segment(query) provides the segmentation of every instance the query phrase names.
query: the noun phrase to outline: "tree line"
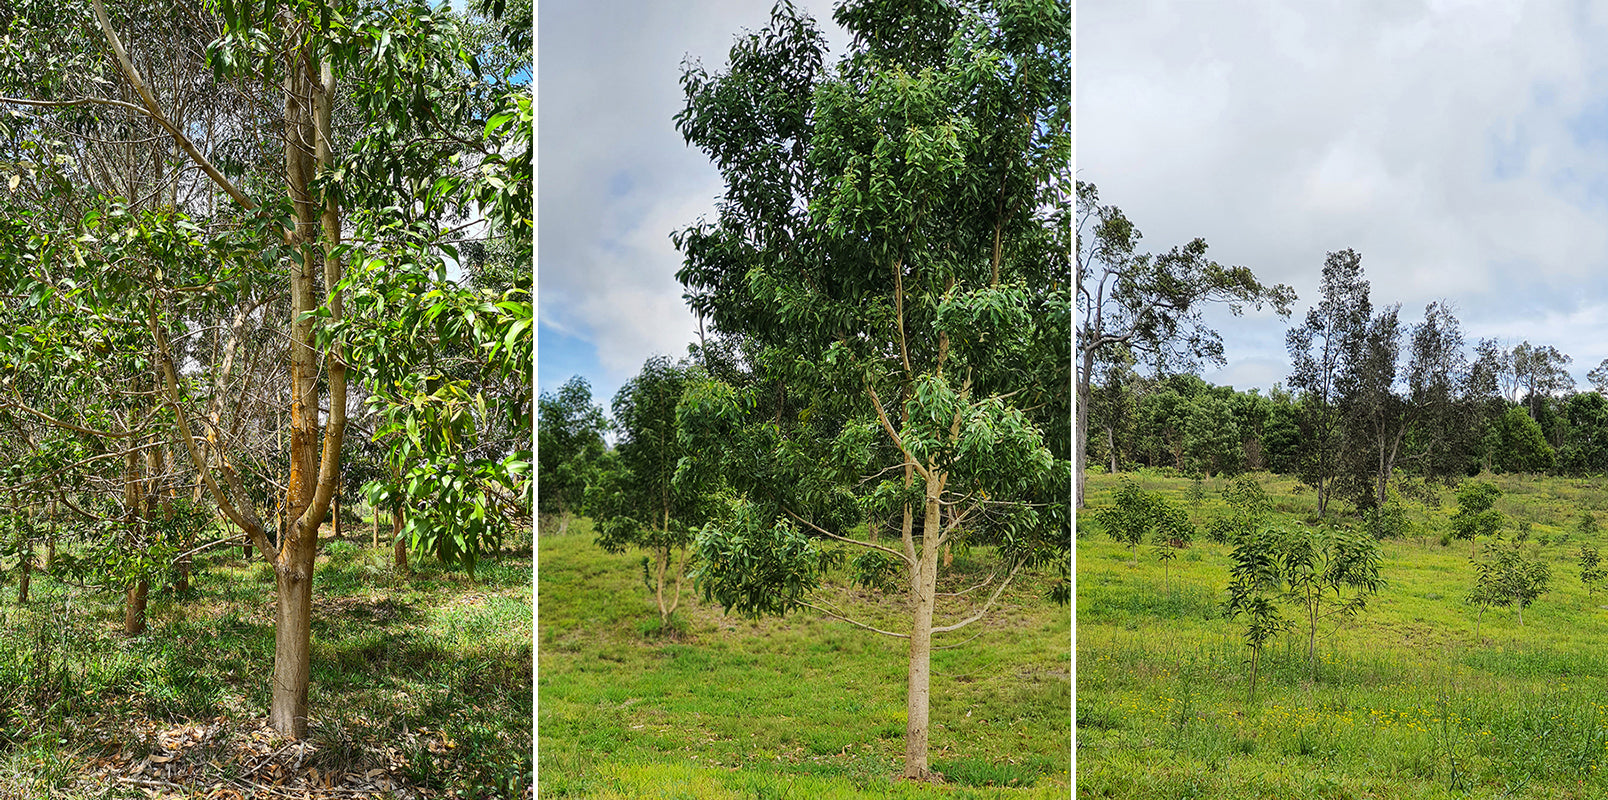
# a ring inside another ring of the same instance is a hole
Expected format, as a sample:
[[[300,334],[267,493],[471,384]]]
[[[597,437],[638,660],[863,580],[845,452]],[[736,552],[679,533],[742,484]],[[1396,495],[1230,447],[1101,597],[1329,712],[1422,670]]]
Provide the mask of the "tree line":
[[[1573,359],[1553,346],[1525,341],[1507,348],[1493,338],[1469,345],[1450,303],[1430,302],[1417,320],[1404,317],[1399,302],[1376,308],[1359,253],[1348,249],[1326,255],[1317,302],[1285,332],[1292,371],[1267,393],[1211,385],[1193,373],[1198,364],[1223,362],[1221,339],[1199,319],[1201,305],[1212,301],[1239,306],[1270,304],[1286,316],[1296,297],[1286,286],[1263,286],[1243,267],[1225,268],[1206,258],[1202,239],[1160,257],[1137,252],[1140,233],[1115,206],[1101,206],[1094,186],[1079,184],[1079,327],[1080,459],[1114,472],[1139,466],[1166,467],[1188,474],[1217,475],[1263,470],[1296,475],[1316,491],[1321,515],[1339,498],[1363,513],[1385,505],[1392,481],[1454,482],[1482,471],[1586,475],[1608,473],[1608,359],[1588,374],[1593,388],[1579,392],[1567,368]]]

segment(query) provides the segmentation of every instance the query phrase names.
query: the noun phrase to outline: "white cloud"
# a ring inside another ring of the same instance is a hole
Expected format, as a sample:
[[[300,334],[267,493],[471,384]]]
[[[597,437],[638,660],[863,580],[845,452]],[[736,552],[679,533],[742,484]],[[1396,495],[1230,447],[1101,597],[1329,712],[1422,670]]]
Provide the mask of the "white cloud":
[[[680,355],[696,336],[696,321],[681,301],[682,286],[673,278],[682,261],[669,240],[670,233],[711,215],[723,185],[703,154],[687,147],[671,119],[685,104],[679,80],[683,58],[691,55],[712,72],[722,67],[734,36],[745,29],[758,30],[767,22],[771,4],[722,0],[676,3],[605,2],[544,2],[540,4],[538,89],[539,315],[546,326],[594,343],[603,366],[622,380],[635,373],[650,354]],[[800,3],[815,14],[837,54],[844,40],[831,21],[829,2]]]
[[[1250,266],[1262,279],[1288,283],[1300,293],[1297,316],[1315,301],[1324,254],[1350,246],[1361,253],[1376,307],[1400,301],[1404,320],[1417,320],[1425,303],[1447,297],[1460,306],[1466,337],[1515,336],[1573,351],[1581,373],[1608,354],[1608,346],[1581,333],[1601,331],[1585,298],[1608,287],[1608,183],[1608,53],[1595,46],[1606,32],[1594,9],[1556,4],[1441,2],[1195,3],[1153,2],[1080,5],[1078,49],[1078,178],[1099,184],[1103,202],[1119,205],[1146,234],[1145,247],[1157,251],[1203,236],[1218,260]],[[1234,323],[1224,330],[1230,360],[1282,354],[1284,322]],[[1237,372],[1232,363],[1224,375],[1266,371],[1262,362]]]

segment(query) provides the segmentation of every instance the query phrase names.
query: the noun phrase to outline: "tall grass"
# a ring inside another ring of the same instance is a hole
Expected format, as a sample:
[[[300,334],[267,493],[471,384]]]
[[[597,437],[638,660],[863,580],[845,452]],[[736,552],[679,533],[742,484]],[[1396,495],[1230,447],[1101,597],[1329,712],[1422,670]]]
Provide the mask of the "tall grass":
[[[1600,545],[1577,529],[1580,509],[1600,508],[1605,491],[1575,480],[1498,477],[1510,536],[1520,520],[1532,523],[1528,552],[1553,564],[1552,589],[1525,612],[1523,628],[1509,610],[1488,610],[1475,637],[1476,610],[1463,600],[1474,580],[1466,543],[1438,544],[1455,501],[1447,494],[1439,508],[1411,508],[1418,529],[1410,539],[1385,542],[1383,573],[1389,585],[1356,620],[1326,633],[1315,682],[1305,670],[1303,646],[1291,636],[1268,648],[1255,702],[1247,700],[1243,622],[1226,619],[1219,611],[1228,581],[1225,546],[1201,541],[1170,565],[1171,592],[1163,588],[1162,566],[1142,546],[1139,567],[1130,566],[1125,549],[1096,529],[1079,529],[1078,556],[1077,704],[1078,794],[1083,797],[1608,797],[1608,611],[1581,585],[1574,562],[1581,540]],[[1263,477],[1285,524],[1302,524],[1309,510],[1286,478]],[[1149,475],[1149,485],[1183,502],[1188,480]],[[1099,507],[1116,482],[1111,476],[1091,476],[1091,507]],[[1202,516],[1215,511],[1209,498]]]

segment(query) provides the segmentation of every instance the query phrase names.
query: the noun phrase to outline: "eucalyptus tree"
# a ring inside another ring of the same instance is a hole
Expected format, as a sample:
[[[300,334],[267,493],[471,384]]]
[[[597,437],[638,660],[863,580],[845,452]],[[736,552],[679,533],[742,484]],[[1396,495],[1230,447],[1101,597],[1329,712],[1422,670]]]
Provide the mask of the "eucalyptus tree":
[[[1206,240],[1199,238],[1159,255],[1138,252],[1141,233],[1116,206],[1101,206],[1095,185],[1077,182],[1077,279],[1078,341],[1076,451],[1077,506],[1084,506],[1085,448],[1092,382],[1096,363],[1109,348],[1123,346],[1162,372],[1188,368],[1201,361],[1224,364],[1222,337],[1204,323],[1204,306],[1222,302],[1237,316],[1247,306],[1256,309],[1268,304],[1282,316],[1288,316],[1295,292],[1282,284],[1263,285],[1246,266],[1224,266],[1208,258]]]
[[[714,386],[690,399],[680,414],[693,454],[688,474],[708,475],[702,464],[716,462],[733,499],[726,513],[697,534],[699,591],[724,606],[749,613],[782,613],[802,607],[819,580],[822,543],[838,542],[860,550],[855,569],[868,580],[902,573],[911,621],[905,631],[880,631],[909,641],[905,777],[927,780],[932,637],[963,629],[992,611],[1015,578],[1049,565],[1064,575],[1069,541],[1069,382],[1070,62],[1069,3],[1055,2],[843,3],[833,17],[851,33],[852,49],[829,70],[815,23],[782,2],[764,31],[737,38],[726,72],[711,74],[693,63],[683,73],[688,105],[677,118],[682,133],[720,167],[727,186],[716,223],[702,222],[676,234],[689,302],[717,331],[740,334],[753,344],[755,379],[742,387]],[[944,543],[994,544],[1001,563],[979,591],[993,590],[951,625],[935,622]]]
[[[1364,337],[1371,314],[1370,287],[1364,279],[1360,255],[1349,249],[1327,254],[1320,284],[1321,302],[1309,309],[1303,324],[1287,331],[1286,341],[1293,365],[1288,387],[1301,396],[1299,423],[1303,436],[1298,472],[1301,480],[1316,489],[1320,516],[1326,513],[1346,450],[1344,400],[1346,375],[1358,372],[1353,366],[1361,363]]]
[[[300,737],[307,731],[311,593],[319,530],[337,490],[349,402],[348,356],[374,344],[371,314],[346,320],[347,289],[361,282],[383,298],[400,298],[430,263],[444,213],[473,201],[514,236],[529,228],[529,154],[510,133],[529,130],[529,95],[512,88],[491,98],[457,16],[425,5],[305,0],[223,1],[203,12],[179,9],[211,41],[200,49],[212,74],[202,82],[253,110],[213,126],[186,118],[182,101],[152,77],[147,7],[90,0],[44,48],[6,40],[7,63],[40,62],[46,79],[27,87],[8,83],[0,105],[52,110],[97,108],[137,117],[159,135],[145,141],[199,188],[195,199],[155,210],[96,199],[52,222],[38,215],[12,233],[14,285],[37,286],[37,294],[84,305],[85,319],[117,323],[145,340],[156,399],[207,496],[276,571],[276,644],[270,721],[279,732]],[[277,484],[285,523],[270,527],[257,508],[267,500],[242,478],[250,459],[220,435],[210,448],[201,443],[219,432],[207,410],[208,386],[185,358],[195,307],[225,300],[261,325],[273,314],[284,349],[268,355],[279,370],[276,415],[286,418],[288,477]],[[507,377],[529,339],[529,298],[457,297],[447,304],[407,301],[433,326],[464,336]],[[453,423],[467,398],[440,396],[424,376],[389,397],[398,424]],[[422,495],[449,493],[446,506],[472,523],[477,504],[466,500],[473,470],[450,473],[453,480],[410,484]],[[40,182],[67,187],[78,164],[53,157],[31,161]],[[38,152],[49,156],[47,131],[32,123],[12,126]],[[518,452],[489,454],[505,475],[518,473]],[[530,406],[515,393],[508,409],[515,428]],[[266,163],[239,156],[273,153],[276,173],[251,170]],[[396,281],[381,281],[388,265],[408,267]],[[442,538],[449,551],[467,542]]]

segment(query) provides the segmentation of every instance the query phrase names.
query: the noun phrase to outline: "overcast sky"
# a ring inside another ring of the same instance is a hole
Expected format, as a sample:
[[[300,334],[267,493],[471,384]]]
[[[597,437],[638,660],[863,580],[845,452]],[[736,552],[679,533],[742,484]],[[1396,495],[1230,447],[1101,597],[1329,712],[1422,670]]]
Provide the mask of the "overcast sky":
[[[577,373],[591,381],[594,399],[607,409],[614,393],[653,354],[681,357],[696,336],[696,321],[684,305],[675,275],[681,261],[668,236],[714,213],[714,202],[724,189],[717,172],[700,151],[687,147],[671,119],[685,104],[679,81],[684,56],[700,60],[709,72],[722,71],[734,37],[744,30],[758,31],[768,20],[772,3],[731,0],[662,3],[619,0],[543,0],[538,5],[537,133],[538,229],[538,390],[553,391]],[[847,39],[831,20],[831,2],[798,2],[815,16],[827,34],[833,60]]]
[[[1297,3],[1130,0],[1077,6],[1077,178],[1098,185],[1102,203],[1119,206],[1144,234],[1141,249],[1158,253],[1203,236],[1215,261],[1249,266],[1261,279],[1289,284],[1299,293],[1294,319],[1315,303],[1325,253],[1350,247],[1360,252],[1376,309],[1399,301],[1404,323],[1417,324],[1428,302],[1448,299],[1462,323],[1469,349],[1481,337],[1552,345],[1575,359],[1570,369],[1583,390],[1586,372],[1608,357],[1608,46],[1608,6],[1589,2],[1432,2],[1329,0]],[[1269,314],[1238,320],[1218,314],[1230,363],[1203,376],[1237,388],[1268,387],[1289,373],[1283,335],[1289,324]]]

